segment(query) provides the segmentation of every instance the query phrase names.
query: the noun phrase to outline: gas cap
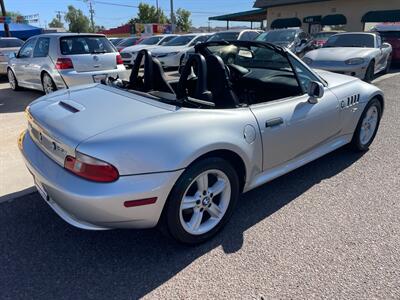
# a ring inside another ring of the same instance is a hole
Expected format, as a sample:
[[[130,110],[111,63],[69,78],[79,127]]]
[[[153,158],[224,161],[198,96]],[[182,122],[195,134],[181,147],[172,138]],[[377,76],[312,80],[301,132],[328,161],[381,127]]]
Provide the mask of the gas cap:
[[[246,141],[246,142],[250,144],[254,142],[256,138],[256,131],[254,127],[251,125],[249,124],[244,127],[244,138]]]

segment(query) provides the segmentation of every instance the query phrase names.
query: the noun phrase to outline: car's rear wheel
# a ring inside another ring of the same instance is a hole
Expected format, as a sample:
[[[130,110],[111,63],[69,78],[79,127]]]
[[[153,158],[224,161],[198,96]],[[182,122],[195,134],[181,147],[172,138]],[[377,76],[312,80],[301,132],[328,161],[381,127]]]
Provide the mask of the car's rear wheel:
[[[14,73],[11,69],[8,69],[7,72],[8,79],[11,89],[15,91],[20,90],[17,79]]]
[[[365,74],[364,81],[368,82],[369,84],[374,79],[375,73],[375,66],[374,61],[371,61],[368,66]]]
[[[231,216],[239,196],[239,182],[237,174],[232,166],[226,161],[220,158],[208,158],[192,164],[181,176],[170,193],[163,215],[164,222],[160,226],[166,226],[170,235],[180,242],[188,244],[195,244],[203,242],[209,239],[221,229]]]
[[[44,73],[42,77],[42,83],[43,91],[47,94],[51,93],[57,90],[57,88],[54,82],[48,73]]]
[[[374,99],[369,102],[364,111],[359,121],[351,143],[353,148],[358,151],[367,151],[374,139],[378,130],[382,113],[382,108],[381,104],[378,99]]]
[[[392,56],[390,56],[387,61],[387,64],[385,69],[383,73],[386,74],[390,72],[391,65],[392,61]]]

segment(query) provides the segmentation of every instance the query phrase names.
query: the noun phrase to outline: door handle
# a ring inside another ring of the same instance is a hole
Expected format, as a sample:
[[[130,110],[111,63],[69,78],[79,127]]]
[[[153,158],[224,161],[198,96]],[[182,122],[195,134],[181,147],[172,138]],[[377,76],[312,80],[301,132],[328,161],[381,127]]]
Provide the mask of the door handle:
[[[271,127],[279,126],[279,125],[283,124],[283,119],[280,117],[272,119],[266,121],[265,126],[266,128]]]

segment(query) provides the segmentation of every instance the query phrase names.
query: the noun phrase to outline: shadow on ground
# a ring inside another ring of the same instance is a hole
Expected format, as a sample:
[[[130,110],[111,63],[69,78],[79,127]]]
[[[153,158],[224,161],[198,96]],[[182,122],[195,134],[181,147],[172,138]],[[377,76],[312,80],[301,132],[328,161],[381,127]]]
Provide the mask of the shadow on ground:
[[[78,230],[65,223],[47,206],[37,193],[9,202],[0,204],[0,237],[2,249],[0,253],[0,290],[3,297],[13,299],[21,298],[40,299],[44,298],[93,299],[131,299],[143,296],[160,286],[201,256],[220,245],[225,253],[233,253],[241,249],[243,242],[243,235],[245,231],[274,213],[323,180],[336,175],[356,162],[363,155],[341,149],[242,196],[232,219],[221,233],[209,242],[196,247],[189,247],[178,244],[164,237],[157,230],[120,230],[97,232]]]

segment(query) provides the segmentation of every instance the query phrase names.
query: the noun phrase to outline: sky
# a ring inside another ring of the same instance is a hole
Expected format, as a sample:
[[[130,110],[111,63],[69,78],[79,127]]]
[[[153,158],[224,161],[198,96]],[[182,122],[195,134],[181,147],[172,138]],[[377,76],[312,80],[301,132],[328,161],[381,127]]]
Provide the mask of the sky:
[[[208,17],[218,15],[243,11],[252,9],[254,0],[174,0],[174,9],[183,8],[192,12],[192,21],[194,26],[208,26]],[[5,0],[6,11],[15,11],[25,15],[39,14],[40,23],[30,23],[35,26],[45,27],[55,16],[57,11],[67,11],[67,6],[71,5],[82,10],[89,17],[88,4],[83,0]],[[92,0],[95,11],[95,24],[102,25],[107,28],[114,27],[124,24],[131,18],[136,16],[138,3],[142,2],[155,5],[157,0]],[[160,5],[169,17],[170,11],[170,0],[158,0]],[[213,21],[209,24],[213,27],[218,26],[225,26],[227,22]],[[243,22],[231,22],[230,26],[249,25],[249,23]]]

